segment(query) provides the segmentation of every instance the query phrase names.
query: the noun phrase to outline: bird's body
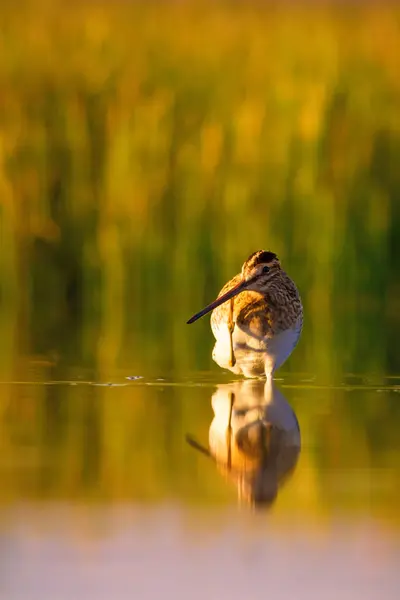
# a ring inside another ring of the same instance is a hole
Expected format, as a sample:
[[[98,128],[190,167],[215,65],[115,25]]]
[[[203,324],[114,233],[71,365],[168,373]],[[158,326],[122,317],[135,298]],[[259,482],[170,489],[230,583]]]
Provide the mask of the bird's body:
[[[257,377],[272,374],[288,358],[298,341],[302,326],[302,314],[300,300],[296,287],[282,270],[270,284],[267,292],[244,291],[232,299],[232,319],[234,326],[232,333],[232,343],[228,325],[231,311],[230,302],[226,302],[213,310],[211,318],[211,327],[216,341],[213,351],[213,358],[218,365],[231,371],[236,374],[242,374],[248,377]],[[238,281],[238,274],[222,288],[219,296],[230,290]],[[233,350],[234,360],[231,359],[231,343]]]
[[[282,365],[291,353],[298,341],[302,329],[303,313],[301,300],[295,284],[281,268],[276,255],[270,252],[258,251],[251,255],[244,264],[241,272],[225,284],[216,300],[190,320],[190,323],[212,309],[211,326],[216,341],[213,351],[213,359],[220,366],[247,377],[272,376],[273,372]]]

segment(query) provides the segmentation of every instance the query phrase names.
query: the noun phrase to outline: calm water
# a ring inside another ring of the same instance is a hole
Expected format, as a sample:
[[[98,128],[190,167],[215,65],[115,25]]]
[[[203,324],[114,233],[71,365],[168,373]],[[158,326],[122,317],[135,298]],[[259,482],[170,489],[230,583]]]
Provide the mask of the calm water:
[[[2,480],[0,518],[2,561],[0,599],[131,598],[133,592],[141,598],[167,597],[216,598],[264,598],[267,590],[283,598],[397,598],[399,586],[400,522],[398,513],[400,452],[398,440],[400,378],[386,378],[373,382],[364,377],[347,376],[332,386],[307,375],[282,375],[272,390],[259,381],[233,381],[229,375],[215,371],[189,376],[176,381],[155,378],[127,379],[129,372],[112,373],[110,381],[89,380],[86,373],[77,371],[69,381],[40,381],[40,364],[29,379],[1,383],[2,422],[0,475]]]

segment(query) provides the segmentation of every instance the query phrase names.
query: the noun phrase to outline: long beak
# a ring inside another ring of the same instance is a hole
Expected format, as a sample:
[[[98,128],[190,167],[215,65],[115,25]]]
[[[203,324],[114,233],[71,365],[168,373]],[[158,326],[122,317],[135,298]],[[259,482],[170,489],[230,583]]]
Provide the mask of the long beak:
[[[224,294],[218,298],[188,320],[186,324],[191,324],[225,302],[237,295],[247,287],[249,283],[248,281],[241,281],[241,282]]]

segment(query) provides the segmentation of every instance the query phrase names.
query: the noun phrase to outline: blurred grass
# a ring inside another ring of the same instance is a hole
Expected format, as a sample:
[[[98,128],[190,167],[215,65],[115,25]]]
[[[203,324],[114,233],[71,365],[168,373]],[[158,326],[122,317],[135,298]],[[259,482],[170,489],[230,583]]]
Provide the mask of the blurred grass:
[[[392,325],[399,322],[394,306],[398,296],[399,228],[400,89],[396,57],[400,51],[399,8],[387,5],[296,7],[254,3],[81,3],[28,2],[1,8],[0,97],[0,180],[2,320],[8,324],[2,344],[3,361],[9,365],[10,347],[30,354],[56,350],[79,363],[152,365],[167,371],[209,366],[211,341],[207,323],[186,329],[185,318],[211,298],[255,247],[273,248],[300,287],[306,310],[304,339],[291,363],[297,369],[331,373],[340,370],[384,371],[398,369],[400,357],[390,350]]]
[[[400,358],[397,345],[400,248],[400,83],[398,72],[400,49],[399,7],[388,4],[297,6],[283,4],[207,2],[77,2],[34,1],[0,4],[0,375],[3,380],[30,379],[28,357],[90,369],[92,379],[104,380],[119,367],[134,374],[177,375],[211,367],[212,338],[207,320],[189,328],[186,319],[216,294],[226,280],[238,271],[244,259],[256,248],[274,249],[299,286],[305,306],[305,327],[300,344],[284,369],[320,374],[326,380],[339,381],[343,372],[398,373]],[[67,401],[73,416],[61,412],[53,422],[32,420],[46,453],[50,452],[47,439],[66,423],[85,423],[86,413],[104,430],[104,458],[98,466],[114,491],[125,485],[126,472],[119,472],[126,449],[120,437],[138,436],[146,402],[136,416],[128,400],[125,411],[119,404],[116,422],[110,407],[92,408],[76,394]],[[81,437],[65,432],[65,446],[58,448],[69,460],[60,491],[75,483],[87,442],[84,428]],[[8,443],[7,407],[16,394],[14,386],[3,386],[0,423]],[[164,445],[152,455],[147,446],[140,461],[163,460]],[[30,391],[25,410],[44,410],[45,397],[33,402]],[[205,423],[204,408],[192,408],[191,417]],[[336,429],[348,415],[344,400],[336,420]],[[150,483],[167,467],[152,465]],[[359,417],[357,436],[366,431],[367,417]],[[118,418],[133,426],[120,433]],[[48,371],[48,377],[63,378],[63,371]],[[171,406],[170,424],[178,407]],[[154,430],[165,432],[163,421]]]

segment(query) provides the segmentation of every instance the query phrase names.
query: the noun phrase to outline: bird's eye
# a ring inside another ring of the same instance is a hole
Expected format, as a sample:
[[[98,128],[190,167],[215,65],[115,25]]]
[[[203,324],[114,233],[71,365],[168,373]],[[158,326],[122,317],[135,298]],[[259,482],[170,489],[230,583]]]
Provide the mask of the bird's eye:
[[[268,273],[270,269],[268,266],[264,266],[262,269],[262,273]]]

